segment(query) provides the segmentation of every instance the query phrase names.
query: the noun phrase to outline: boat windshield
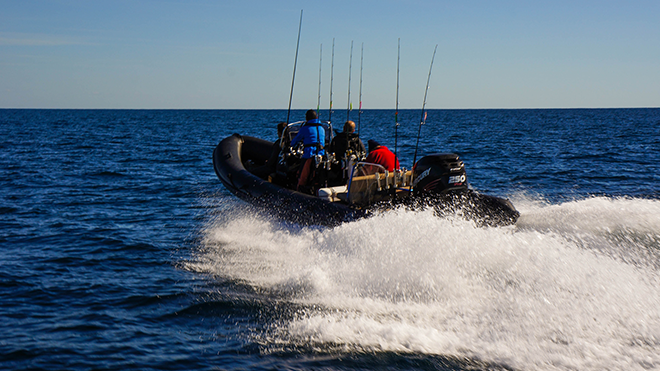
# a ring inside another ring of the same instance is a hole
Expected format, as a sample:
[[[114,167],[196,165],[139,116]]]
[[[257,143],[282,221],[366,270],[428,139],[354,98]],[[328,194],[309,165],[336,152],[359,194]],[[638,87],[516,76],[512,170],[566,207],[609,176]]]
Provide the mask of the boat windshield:
[[[302,121],[291,123],[285,128],[282,136],[281,147],[284,148],[288,148],[291,142],[295,137],[300,129],[300,127],[306,122]],[[325,129],[325,139],[324,146],[327,147],[331,142],[333,138],[334,134],[331,122],[321,122],[321,126]]]

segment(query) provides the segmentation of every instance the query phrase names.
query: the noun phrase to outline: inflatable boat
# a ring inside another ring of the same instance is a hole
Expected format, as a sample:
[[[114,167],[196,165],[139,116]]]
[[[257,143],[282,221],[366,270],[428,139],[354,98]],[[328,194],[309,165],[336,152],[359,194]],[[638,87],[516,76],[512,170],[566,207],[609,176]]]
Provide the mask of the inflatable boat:
[[[456,215],[474,221],[480,226],[504,226],[514,224],[520,215],[511,202],[505,199],[481,194],[468,188],[465,167],[458,155],[449,153],[428,155],[420,159],[411,170],[402,169],[389,172],[380,165],[361,161],[363,154],[351,154],[350,158],[335,159],[332,154],[317,156],[314,181],[308,192],[295,191],[303,151],[287,146],[302,123],[289,124],[284,132],[280,146],[263,139],[235,134],[224,139],[218,144],[213,153],[213,163],[216,174],[227,189],[240,198],[286,220],[305,225],[334,226],[398,207],[414,210],[433,209],[437,216]],[[268,164],[274,150],[282,150],[275,164]],[[330,126],[325,133],[333,134]]]

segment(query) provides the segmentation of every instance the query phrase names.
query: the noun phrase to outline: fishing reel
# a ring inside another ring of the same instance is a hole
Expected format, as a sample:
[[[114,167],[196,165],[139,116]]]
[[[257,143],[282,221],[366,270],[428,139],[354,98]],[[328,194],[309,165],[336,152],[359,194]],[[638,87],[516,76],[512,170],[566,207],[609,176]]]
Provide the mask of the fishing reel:
[[[327,151],[325,155],[318,155],[314,156],[315,160],[315,166],[318,170],[318,168],[323,168],[328,171],[332,169],[332,164],[335,163],[335,157],[333,153],[327,153]]]
[[[289,159],[296,159],[300,160],[302,157],[304,153],[304,145],[301,141],[297,145],[293,146],[288,146],[287,148],[288,150],[283,152],[283,157],[288,160]]]

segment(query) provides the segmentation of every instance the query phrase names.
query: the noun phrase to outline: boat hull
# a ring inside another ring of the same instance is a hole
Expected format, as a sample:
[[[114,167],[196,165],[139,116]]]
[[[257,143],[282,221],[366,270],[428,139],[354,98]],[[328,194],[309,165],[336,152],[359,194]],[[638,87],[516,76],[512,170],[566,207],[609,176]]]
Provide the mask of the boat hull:
[[[222,140],[214,150],[213,161],[215,172],[226,188],[236,196],[282,219],[305,225],[313,225],[334,226],[368,216],[381,211],[399,207],[417,210],[432,208],[438,216],[460,215],[482,226],[501,226],[513,224],[517,221],[519,214],[508,200],[497,197],[485,195],[469,190],[457,193],[437,194],[418,194],[384,201],[365,207],[359,207],[340,202],[332,202],[328,200],[288,189],[260,178],[246,169],[248,163],[254,166],[263,165],[270,155],[274,143],[258,138],[236,134]]]

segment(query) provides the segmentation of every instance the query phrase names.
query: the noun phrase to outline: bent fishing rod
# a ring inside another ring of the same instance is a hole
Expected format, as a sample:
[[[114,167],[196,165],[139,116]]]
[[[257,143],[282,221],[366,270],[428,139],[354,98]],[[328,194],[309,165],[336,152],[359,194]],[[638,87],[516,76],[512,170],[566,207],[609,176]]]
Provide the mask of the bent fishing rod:
[[[303,16],[303,10],[301,9],[298,34],[296,51],[294,64],[292,81],[290,95],[289,104],[287,114],[286,124],[288,125],[289,123],[291,107],[293,91],[294,89],[295,75],[296,71],[299,46],[301,31],[302,22]]]
[[[421,133],[421,128],[425,123],[427,115],[425,110],[425,106],[427,101],[427,95],[429,87],[430,80],[433,63],[436,53],[438,44],[436,44],[431,62],[427,79],[427,82],[425,91],[420,123],[418,131],[417,141],[413,161],[413,167],[415,166],[416,160]]]

